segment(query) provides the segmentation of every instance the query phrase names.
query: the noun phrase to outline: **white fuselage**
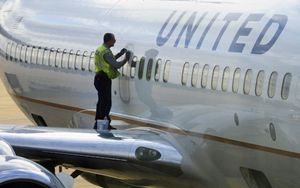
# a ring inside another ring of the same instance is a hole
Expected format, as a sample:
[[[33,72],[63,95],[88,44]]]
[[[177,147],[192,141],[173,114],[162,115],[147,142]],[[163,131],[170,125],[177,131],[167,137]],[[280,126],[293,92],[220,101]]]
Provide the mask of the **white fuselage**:
[[[117,52],[124,47],[133,52],[135,56],[121,71],[123,75],[113,81],[112,92],[113,99],[112,114],[115,119],[121,120],[129,126],[144,126],[156,128],[174,134],[180,151],[186,154],[193,165],[189,170],[192,175],[201,179],[202,184],[208,187],[248,187],[240,169],[252,169],[262,172],[273,187],[299,187],[300,161],[299,133],[300,105],[299,69],[300,29],[298,23],[300,4],[297,0],[281,1],[232,1],[228,2],[174,1],[91,1],[67,1],[9,0],[3,5],[1,11],[0,46],[1,50],[0,69],[0,77],[11,95],[18,105],[29,118],[33,119],[32,114],[42,117],[47,126],[91,128],[93,124],[97,99],[97,94],[93,84],[94,75],[93,52],[102,42],[103,33],[110,32],[115,34],[117,41],[112,51]],[[129,67],[136,61],[136,68]]]

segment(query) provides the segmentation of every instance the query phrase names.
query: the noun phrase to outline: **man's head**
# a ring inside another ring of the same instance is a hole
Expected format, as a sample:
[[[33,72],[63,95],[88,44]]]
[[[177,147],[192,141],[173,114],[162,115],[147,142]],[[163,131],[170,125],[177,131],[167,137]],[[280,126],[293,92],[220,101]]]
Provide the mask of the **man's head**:
[[[109,47],[113,47],[116,41],[114,35],[111,33],[105,33],[104,37],[103,38],[104,44],[108,45],[106,46]]]

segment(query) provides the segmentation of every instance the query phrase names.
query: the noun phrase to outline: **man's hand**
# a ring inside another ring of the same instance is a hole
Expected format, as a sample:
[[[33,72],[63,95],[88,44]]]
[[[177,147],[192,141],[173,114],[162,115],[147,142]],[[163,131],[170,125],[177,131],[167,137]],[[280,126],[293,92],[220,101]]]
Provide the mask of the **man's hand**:
[[[131,52],[129,51],[127,51],[125,56],[128,62],[130,60],[131,56]]]
[[[123,48],[119,53],[115,55],[115,59],[117,59],[124,55],[127,51],[127,49]]]
[[[121,56],[124,55],[127,51],[127,49],[123,48],[119,53]]]

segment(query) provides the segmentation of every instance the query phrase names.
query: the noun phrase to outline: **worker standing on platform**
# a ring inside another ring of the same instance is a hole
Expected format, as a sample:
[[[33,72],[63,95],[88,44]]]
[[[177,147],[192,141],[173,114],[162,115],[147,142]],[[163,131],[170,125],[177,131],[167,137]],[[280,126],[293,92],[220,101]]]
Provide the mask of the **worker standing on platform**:
[[[95,70],[96,74],[94,80],[94,85],[98,92],[98,99],[96,113],[94,129],[99,130],[100,125],[100,131],[104,130],[108,130],[115,129],[110,125],[111,119],[109,115],[111,109],[112,103],[111,89],[112,85],[112,79],[117,78],[120,74],[117,69],[121,68],[130,58],[130,53],[124,47],[115,57],[110,49],[110,48],[114,46],[115,42],[116,42],[115,37],[112,33],[105,33],[103,40],[104,42],[101,46],[97,48],[95,55]],[[120,57],[125,54],[126,52],[126,57],[121,61],[115,61]],[[106,126],[102,125],[106,123]]]

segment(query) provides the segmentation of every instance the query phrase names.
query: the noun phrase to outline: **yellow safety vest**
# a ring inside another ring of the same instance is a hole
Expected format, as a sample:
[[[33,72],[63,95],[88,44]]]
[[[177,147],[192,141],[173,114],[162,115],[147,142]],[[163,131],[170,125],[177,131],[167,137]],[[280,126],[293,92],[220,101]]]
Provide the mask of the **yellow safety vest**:
[[[101,46],[97,48],[95,55],[95,72],[97,73],[101,71],[105,72],[110,79],[114,79],[118,77],[120,74],[118,70],[114,68],[114,67],[105,60],[104,55],[107,53],[111,53],[110,49],[106,47],[104,46],[106,45],[101,45]]]

